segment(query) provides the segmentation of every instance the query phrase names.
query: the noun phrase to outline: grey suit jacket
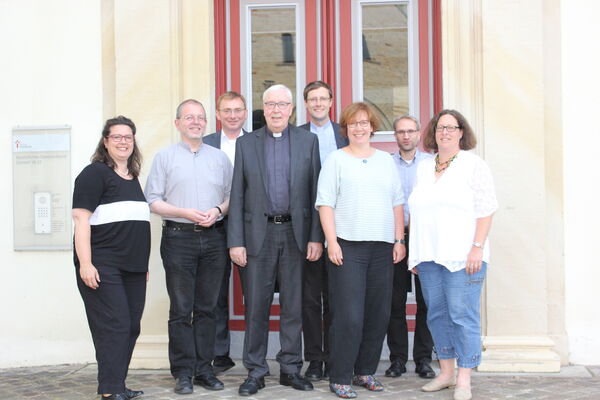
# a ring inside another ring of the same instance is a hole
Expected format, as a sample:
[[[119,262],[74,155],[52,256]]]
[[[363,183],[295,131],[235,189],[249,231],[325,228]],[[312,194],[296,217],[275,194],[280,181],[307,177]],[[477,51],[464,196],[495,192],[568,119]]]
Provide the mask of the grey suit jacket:
[[[217,131],[219,132],[212,133],[203,137],[203,143],[204,143],[213,147],[220,149],[222,131]],[[243,135],[247,134],[247,132],[246,131],[242,129]]]
[[[246,247],[247,255],[257,255],[263,246],[267,228],[268,202],[264,152],[266,131],[264,127],[240,137],[236,143],[235,163],[229,209],[228,238],[228,247]],[[303,129],[289,125],[290,143],[290,215],[295,239],[300,251],[305,252],[308,242],[323,242],[323,236],[317,211],[314,206],[316,198],[317,185],[320,168],[319,148],[317,136]]]
[[[332,121],[331,121],[334,132],[335,139],[338,150],[340,148],[348,145],[348,139],[344,137],[340,134],[340,125]],[[310,122],[306,123],[298,127],[309,131],[310,131]]]

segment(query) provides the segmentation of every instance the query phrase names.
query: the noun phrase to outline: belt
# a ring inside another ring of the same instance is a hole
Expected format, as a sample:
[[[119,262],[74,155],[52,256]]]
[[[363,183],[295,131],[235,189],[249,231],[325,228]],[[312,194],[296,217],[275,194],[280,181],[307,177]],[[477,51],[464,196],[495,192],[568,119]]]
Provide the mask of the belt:
[[[270,222],[272,222],[276,224],[282,224],[282,223],[291,221],[292,219],[291,215],[287,214],[289,215],[280,215],[270,216],[266,219]]]
[[[182,223],[169,220],[163,220],[163,227],[171,230],[186,231],[196,232],[200,232],[212,230],[216,228],[222,227],[224,225],[224,221],[222,220],[216,222],[212,225],[208,227],[205,227],[198,224],[188,223]]]

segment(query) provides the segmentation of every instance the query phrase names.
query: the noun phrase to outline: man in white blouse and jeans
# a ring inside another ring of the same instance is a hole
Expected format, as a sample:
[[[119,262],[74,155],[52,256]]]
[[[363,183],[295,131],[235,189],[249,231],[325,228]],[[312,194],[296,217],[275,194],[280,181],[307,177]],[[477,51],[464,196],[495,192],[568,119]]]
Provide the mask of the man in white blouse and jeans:
[[[411,274],[407,267],[408,254],[403,260],[394,266],[394,277],[391,313],[387,336],[387,342],[390,352],[390,358],[391,364],[384,374],[388,377],[398,377],[406,372],[406,363],[408,359],[408,335],[406,317],[406,311],[407,293],[411,291]],[[414,117],[407,115],[403,115],[393,120],[394,134],[400,151],[392,155],[397,167],[401,181],[405,199],[408,200],[414,186],[417,168],[420,161],[432,155],[417,150],[421,138],[419,121]],[[427,308],[424,301],[418,276],[415,274],[415,293],[417,304],[416,323],[413,347],[413,359],[416,366],[415,371],[421,378],[430,379],[435,378],[435,373],[430,365],[433,345],[433,341],[427,325]],[[409,210],[407,201],[404,211],[406,249],[408,250],[408,237]]]

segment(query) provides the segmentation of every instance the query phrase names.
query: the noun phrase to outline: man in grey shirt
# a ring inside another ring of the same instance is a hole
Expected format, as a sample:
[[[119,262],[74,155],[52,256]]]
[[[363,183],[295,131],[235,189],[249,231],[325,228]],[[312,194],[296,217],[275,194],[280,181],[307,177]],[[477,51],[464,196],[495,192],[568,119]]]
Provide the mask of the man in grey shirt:
[[[195,383],[209,390],[221,390],[225,386],[215,377],[211,364],[214,357],[215,327],[215,309],[227,262],[226,235],[222,219],[228,210],[233,167],[225,153],[211,146],[203,145],[202,139],[206,124],[206,113],[201,103],[190,98],[177,107],[175,125],[182,136],[180,142],[162,150],[155,157],[145,190],[145,194],[151,211],[163,217],[161,251],[170,303],[168,327],[169,341],[169,357],[171,373],[176,380],[175,393],[188,394],[193,392],[192,377]]]
[[[277,356],[281,371],[280,384],[299,390],[313,390],[313,385],[299,374],[302,363],[302,274],[304,259],[313,261],[321,257],[323,237],[317,212],[314,206],[320,165],[318,140],[316,135],[288,124],[292,109],[292,93],[284,85],[273,85],[263,93],[263,109],[267,126],[242,136],[236,143],[235,164],[227,235],[231,259],[239,266],[245,303],[245,317],[246,327],[243,355],[244,366],[248,369],[248,377],[239,388],[239,395],[250,396],[264,387],[264,377],[269,371],[266,359],[269,324],[269,310],[273,297],[276,282],[279,282],[281,311],[280,318],[280,351]]]
[[[408,270],[407,263],[408,255],[394,267],[394,276],[391,315],[388,327],[387,341],[390,352],[390,358],[391,364],[384,374],[388,377],[398,377],[407,371],[405,365],[408,359],[408,335],[406,317],[406,311],[407,293],[411,291],[411,279],[412,275]],[[420,161],[432,155],[421,152],[417,149],[420,139],[420,128],[418,119],[408,115],[404,115],[395,119],[393,124],[397,143],[399,147],[399,152],[392,155],[398,169],[405,199],[408,200],[414,186],[417,168]],[[413,359],[416,365],[415,371],[420,378],[430,379],[436,376],[430,365],[433,343],[431,335],[427,326],[427,308],[424,301],[418,276],[415,275],[415,293],[417,302],[416,325],[413,349]],[[406,249],[408,250],[408,237],[409,210],[407,201],[404,211]]]

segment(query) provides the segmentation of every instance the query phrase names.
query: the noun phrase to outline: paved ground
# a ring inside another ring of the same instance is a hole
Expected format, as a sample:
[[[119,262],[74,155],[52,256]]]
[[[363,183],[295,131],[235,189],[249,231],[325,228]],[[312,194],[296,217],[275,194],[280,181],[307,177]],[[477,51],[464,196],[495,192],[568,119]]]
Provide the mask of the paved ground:
[[[600,367],[570,366],[555,374],[494,374],[474,373],[473,382],[474,400],[517,399],[554,400],[600,400]],[[8,369],[0,370],[0,399],[5,400],[35,399],[54,400],[90,400],[99,398],[95,395],[96,385],[96,364],[87,365],[66,365]],[[245,371],[239,365],[220,377],[225,384],[225,390],[213,393],[197,386],[193,394],[185,396],[175,395],[172,390],[174,381],[166,370],[140,370],[130,371],[127,385],[134,389],[143,389],[146,394],[140,399],[149,400],[240,399],[236,391],[245,376]],[[435,393],[425,393],[418,390],[424,381],[411,372],[395,379],[383,377],[383,372],[389,364],[382,361],[378,373],[385,387],[385,392],[373,393],[358,389],[359,399],[384,399],[405,400],[421,399],[452,400],[452,393],[449,389]],[[278,385],[277,365],[272,364],[271,369],[273,376],[267,378],[265,388],[249,399],[267,400],[282,399],[323,399],[332,400],[336,398],[328,389],[327,383],[321,381],[315,385],[315,390],[310,392],[301,392]]]

